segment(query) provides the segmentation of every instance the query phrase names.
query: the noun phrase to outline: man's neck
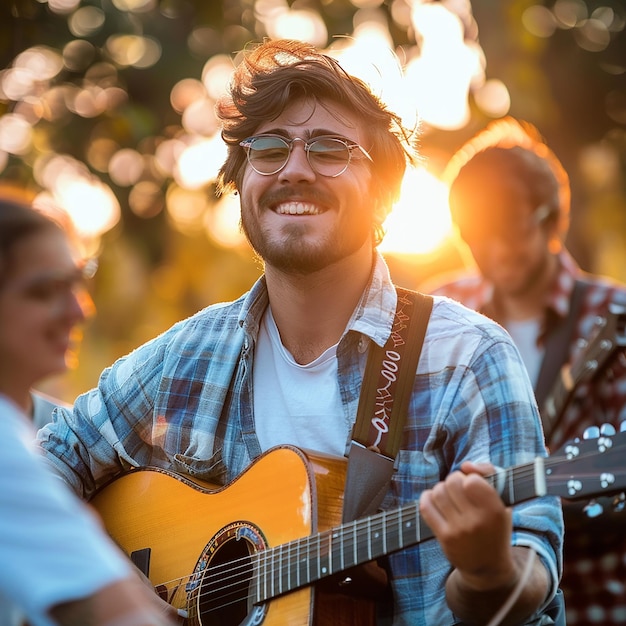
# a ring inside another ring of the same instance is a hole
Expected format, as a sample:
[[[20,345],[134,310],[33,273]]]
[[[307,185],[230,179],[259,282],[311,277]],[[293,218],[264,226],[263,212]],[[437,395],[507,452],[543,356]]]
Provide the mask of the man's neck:
[[[371,276],[373,257],[371,248],[365,247],[348,258],[314,273],[306,275],[288,274],[270,267],[266,268],[266,277],[272,313],[275,320],[284,346],[299,364],[310,363],[327,349],[339,341],[354,310],[358,303]]]

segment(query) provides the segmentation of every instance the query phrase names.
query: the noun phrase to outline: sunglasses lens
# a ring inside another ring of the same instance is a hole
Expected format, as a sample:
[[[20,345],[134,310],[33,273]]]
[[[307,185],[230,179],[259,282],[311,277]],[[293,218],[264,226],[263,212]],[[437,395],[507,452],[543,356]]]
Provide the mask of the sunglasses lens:
[[[308,155],[309,161],[314,169],[321,175],[333,177],[342,173],[349,164],[351,155],[348,146],[343,142],[339,140],[330,138],[323,138],[310,143]]]
[[[278,171],[284,166],[288,159],[290,153],[289,144],[285,141],[278,137],[260,136],[252,140],[248,147],[248,158],[251,165],[257,172],[264,174],[272,174]]]

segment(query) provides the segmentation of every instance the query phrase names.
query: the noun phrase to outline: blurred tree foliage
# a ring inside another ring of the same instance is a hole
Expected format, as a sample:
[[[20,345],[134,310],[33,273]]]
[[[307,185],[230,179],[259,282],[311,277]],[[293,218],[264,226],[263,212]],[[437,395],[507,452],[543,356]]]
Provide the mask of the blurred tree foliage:
[[[626,17],[623,0],[567,0],[536,2],[529,0],[472,0],[465,36],[477,36],[486,57],[486,76],[504,81],[511,96],[510,113],[537,125],[569,171],[573,188],[572,224],[569,246],[584,268],[626,279],[626,35],[623,27]],[[157,41],[162,49],[157,63],[149,67],[118,66],[110,80],[129,95],[117,106],[92,117],[67,114],[45,124],[45,140],[55,150],[88,164],[87,152],[95,137],[111,138],[119,148],[153,152],[155,142],[180,130],[181,119],[170,103],[171,88],[184,78],[200,78],[206,60],[217,54],[231,54],[265,35],[255,0],[147,0],[140,10],[128,11],[126,0],[4,0],[0,7],[0,68],[9,68],[19,53],[36,44],[62,50],[74,37],[68,25],[68,17],[78,6],[95,8],[106,18],[102,27],[78,38],[90,44],[74,68],[65,68],[57,81],[82,86],[90,72],[107,72],[103,50],[110,36],[137,33]],[[95,171],[114,191],[123,213],[120,223],[103,237],[99,270],[92,287],[99,314],[87,325],[80,353],[80,367],[62,381],[53,381],[53,391],[68,399],[94,384],[101,369],[118,356],[208,304],[238,297],[262,271],[247,247],[222,247],[200,231],[181,232],[173,228],[165,210],[141,218],[128,208],[129,188],[115,184],[105,171]],[[353,33],[358,6],[385,16],[395,46],[415,45],[415,33],[393,21],[392,13],[399,3],[410,4],[410,0],[291,0],[284,5],[315,11],[322,17],[330,36]],[[609,42],[593,48],[593,33],[583,42],[577,35],[580,29],[555,28],[551,35],[536,36],[525,27],[525,18],[532,7],[586,13],[589,22],[613,16]],[[412,287],[434,272],[460,264],[459,257],[450,246],[428,256],[388,257],[395,279]],[[436,171],[458,145],[489,120],[472,101],[472,119],[463,129],[450,131],[428,128],[421,149]],[[35,187],[31,161],[12,154],[0,174],[0,180]],[[0,115],[11,112],[16,103],[0,96]],[[467,1],[441,3],[470,8]],[[196,43],[190,47],[191,32],[199,34]]]

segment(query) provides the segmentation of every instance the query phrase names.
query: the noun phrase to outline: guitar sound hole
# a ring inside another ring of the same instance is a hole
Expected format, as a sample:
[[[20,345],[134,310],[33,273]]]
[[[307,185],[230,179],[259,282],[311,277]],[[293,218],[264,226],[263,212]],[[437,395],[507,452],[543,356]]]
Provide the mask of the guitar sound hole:
[[[265,615],[266,607],[262,605],[253,605],[251,588],[253,581],[253,570],[250,553],[254,551],[254,545],[243,537],[231,537],[218,543],[220,545],[210,558],[208,565],[203,574],[197,600],[201,626],[251,626],[261,624]]]

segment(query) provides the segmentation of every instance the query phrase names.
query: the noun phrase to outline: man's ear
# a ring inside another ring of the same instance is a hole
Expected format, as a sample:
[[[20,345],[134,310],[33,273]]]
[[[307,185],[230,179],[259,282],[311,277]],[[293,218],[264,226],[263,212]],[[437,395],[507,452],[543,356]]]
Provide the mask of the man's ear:
[[[380,193],[376,193],[376,189],[372,191],[376,194],[376,197],[372,198],[372,223],[374,231],[381,231],[384,222],[390,213],[391,211],[388,201],[384,201],[380,196]]]

